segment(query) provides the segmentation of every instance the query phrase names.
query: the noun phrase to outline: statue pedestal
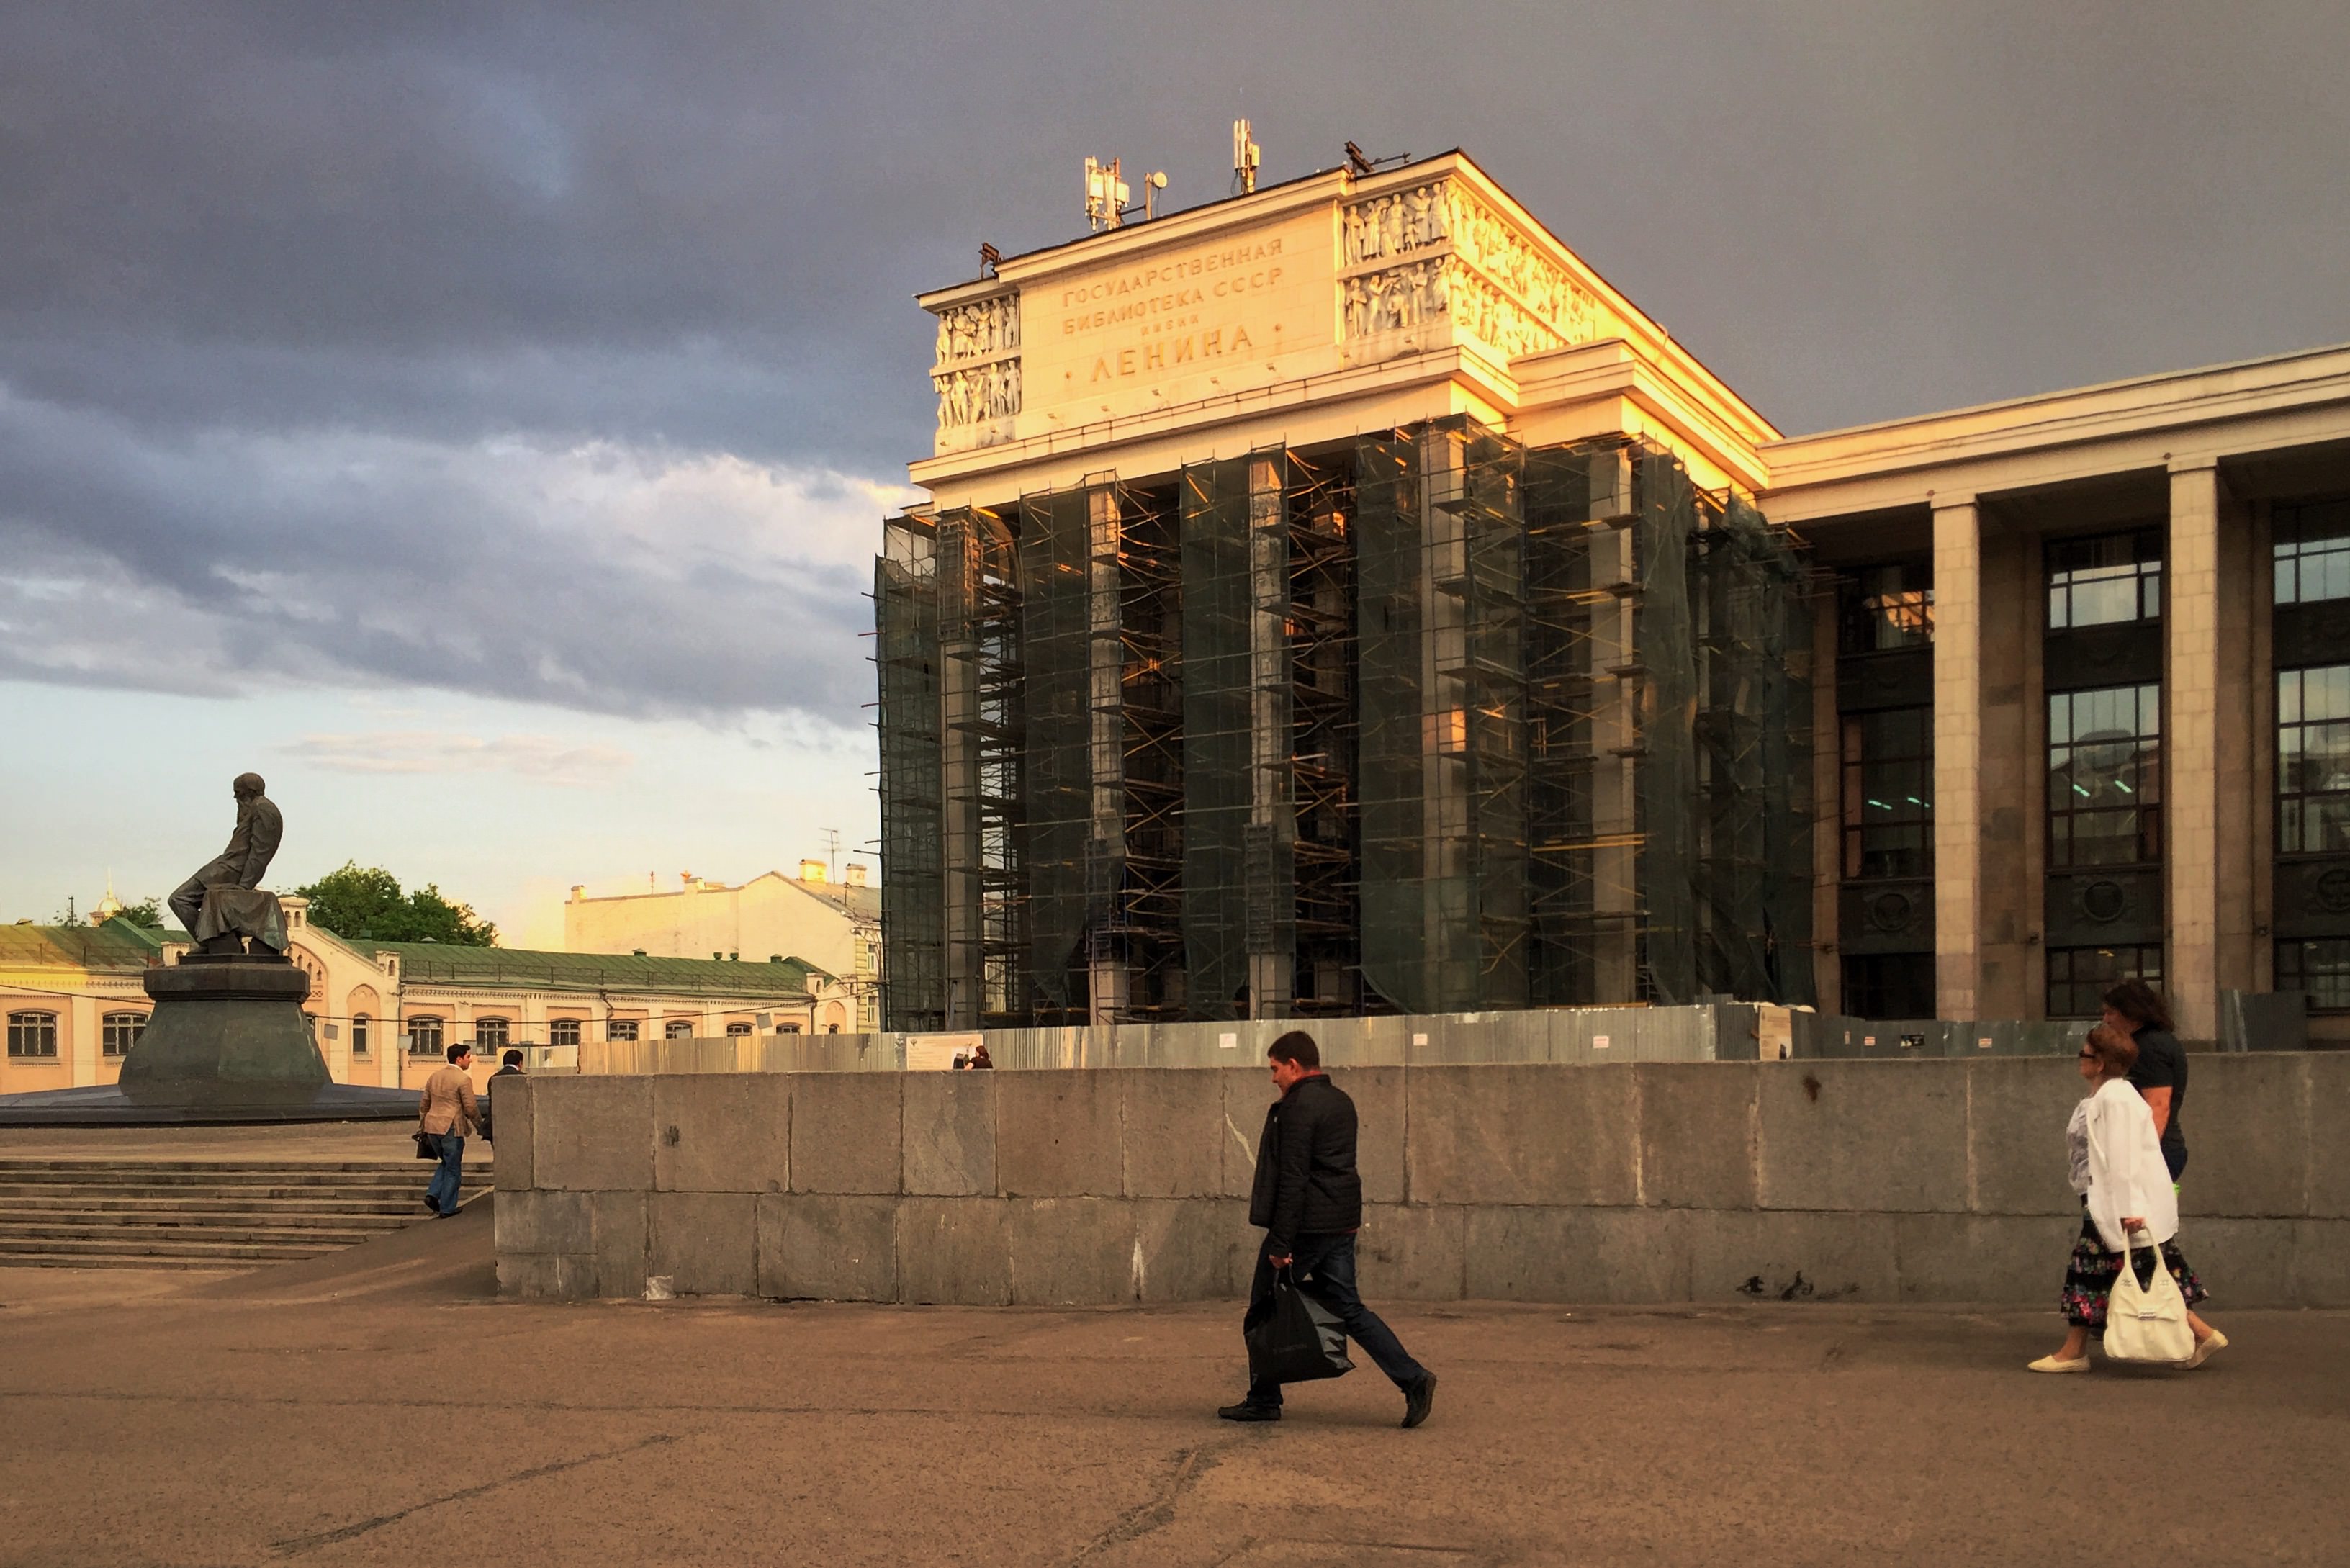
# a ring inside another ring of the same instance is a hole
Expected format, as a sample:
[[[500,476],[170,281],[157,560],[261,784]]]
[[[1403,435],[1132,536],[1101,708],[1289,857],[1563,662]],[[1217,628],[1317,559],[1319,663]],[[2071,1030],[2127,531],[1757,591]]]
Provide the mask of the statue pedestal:
[[[118,1085],[133,1105],[229,1112],[307,1103],[331,1080],[301,1010],[310,984],[305,973],[283,957],[191,953],[176,965],[149,969],[143,986],[156,1004],[142,1034],[122,1064]]]

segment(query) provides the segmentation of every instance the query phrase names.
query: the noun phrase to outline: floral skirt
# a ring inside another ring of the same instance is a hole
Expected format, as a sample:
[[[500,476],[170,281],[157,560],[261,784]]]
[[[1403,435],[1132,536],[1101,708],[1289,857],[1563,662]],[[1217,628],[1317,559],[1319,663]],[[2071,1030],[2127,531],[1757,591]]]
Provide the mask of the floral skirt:
[[[2082,1231],[2071,1253],[2060,1297],[2060,1308],[2068,1324],[2101,1332],[2106,1324],[2108,1297],[2123,1266],[2123,1253],[2106,1251],[2094,1221],[2085,1215]],[[2206,1299],[2208,1293],[2172,1240],[2160,1244],[2161,1258],[2189,1308]],[[2141,1284],[2150,1283],[2152,1262],[2143,1248],[2133,1256]]]

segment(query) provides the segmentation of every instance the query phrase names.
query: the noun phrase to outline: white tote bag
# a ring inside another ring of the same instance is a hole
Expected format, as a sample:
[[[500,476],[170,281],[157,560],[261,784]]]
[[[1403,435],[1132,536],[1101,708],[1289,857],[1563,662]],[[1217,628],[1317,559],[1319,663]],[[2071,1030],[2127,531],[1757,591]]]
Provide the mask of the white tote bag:
[[[2140,1230],[2126,1239],[2133,1241],[2143,1236],[2155,1255],[2151,1284],[2141,1287],[2129,1251],[2125,1248],[2121,1269],[2108,1298],[2104,1349],[2109,1360],[2172,1366],[2190,1359],[2196,1346],[2183,1296],[2151,1237]]]

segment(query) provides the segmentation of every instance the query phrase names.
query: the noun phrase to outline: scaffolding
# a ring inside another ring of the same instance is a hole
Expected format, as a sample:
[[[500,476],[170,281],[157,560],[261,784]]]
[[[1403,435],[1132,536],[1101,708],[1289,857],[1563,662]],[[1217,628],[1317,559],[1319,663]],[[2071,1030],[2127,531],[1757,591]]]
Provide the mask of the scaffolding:
[[[933,1030],[944,1028],[941,705],[935,523],[925,515],[907,514],[887,520],[875,571],[881,859],[889,871],[880,886],[882,943],[890,961],[884,971],[881,1001],[884,1027],[893,1030]]]
[[[1735,495],[1706,493],[1669,452],[1627,436],[1531,451],[1459,415],[1307,452],[1274,449],[1186,467],[1163,485],[1098,473],[1000,515],[977,508],[891,520],[877,577],[883,739],[884,914],[893,1027],[1036,1025],[1683,1002],[1711,994],[1797,1002],[1809,994],[1808,582],[1794,541]]]

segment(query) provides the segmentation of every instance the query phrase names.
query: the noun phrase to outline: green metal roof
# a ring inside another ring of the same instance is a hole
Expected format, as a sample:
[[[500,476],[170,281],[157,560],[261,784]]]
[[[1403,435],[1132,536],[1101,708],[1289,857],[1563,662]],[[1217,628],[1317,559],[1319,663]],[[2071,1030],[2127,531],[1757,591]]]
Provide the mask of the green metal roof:
[[[800,960],[752,962],[470,947],[439,943],[358,940],[347,943],[363,954],[398,956],[403,983],[447,983],[471,986],[545,987],[573,991],[613,990],[804,999],[809,974],[831,975]]]
[[[0,964],[80,967],[97,970],[139,970],[160,959],[165,940],[187,940],[185,933],[139,927],[119,917],[96,927],[16,925],[0,926]]]

